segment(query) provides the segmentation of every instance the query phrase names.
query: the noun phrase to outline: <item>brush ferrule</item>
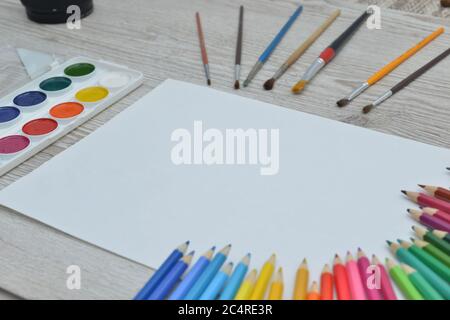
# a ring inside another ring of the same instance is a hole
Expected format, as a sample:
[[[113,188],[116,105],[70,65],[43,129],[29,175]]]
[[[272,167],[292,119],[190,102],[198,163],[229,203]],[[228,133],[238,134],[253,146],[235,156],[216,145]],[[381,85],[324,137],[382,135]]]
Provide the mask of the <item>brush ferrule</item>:
[[[263,62],[259,61],[257,61],[257,62],[253,67],[247,77],[243,84],[245,88],[247,85],[248,87],[248,85],[256,75],[261,69],[263,65]]]
[[[237,64],[236,63],[235,68],[234,77],[235,81],[239,81],[240,79],[241,65]]]
[[[321,58],[318,58],[307,70],[304,75],[302,79],[303,80],[307,81],[311,81],[318,72],[326,65],[325,61]]]
[[[351,93],[347,98],[350,102],[351,101],[357,97],[367,89],[370,85],[366,82],[362,84]]]
[[[283,64],[275,73],[273,77],[273,79],[278,80],[286,71],[289,67],[287,64]]]
[[[210,73],[209,64],[204,64],[204,70],[206,78],[206,79],[210,80]]]
[[[386,100],[390,98],[393,94],[394,93],[390,90],[389,90],[372,103],[373,106],[375,107],[379,105],[385,101]]]

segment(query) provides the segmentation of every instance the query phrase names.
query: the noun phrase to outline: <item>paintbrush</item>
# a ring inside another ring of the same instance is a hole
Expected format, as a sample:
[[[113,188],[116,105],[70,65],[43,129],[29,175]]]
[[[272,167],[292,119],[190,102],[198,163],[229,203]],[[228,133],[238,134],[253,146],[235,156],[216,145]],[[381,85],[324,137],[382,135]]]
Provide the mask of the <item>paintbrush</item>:
[[[428,71],[435,66],[444,59],[450,54],[450,48],[441,54],[416,71],[400,82],[373,102],[372,104],[368,105],[363,108],[363,113],[367,114],[374,108],[378,106],[391,97],[406,87]]]
[[[204,68],[205,76],[206,76],[207,84],[209,87],[211,85],[210,72],[209,67],[209,63],[206,48],[204,36],[203,32],[200,18],[200,14],[196,11],[196,21],[200,47],[202,60]]]
[[[234,87],[236,90],[240,88],[240,80],[241,60],[242,52],[243,30],[243,25],[244,7],[240,6],[239,16],[238,31],[237,43],[236,47],[235,66],[235,80]]]
[[[367,81],[363,83],[357,88],[347,97],[338,101],[337,104],[339,107],[343,107],[347,105],[354,99],[362,93],[371,86],[375,84],[396,69],[400,65],[411,57],[435,39],[444,32],[444,28],[440,27],[420,42],[415,45],[407,51],[385,66],[373,74]]]
[[[359,28],[367,19],[373,13],[373,9],[368,9],[349,26],[330,46],[326,48],[305,73],[300,81],[295,84],[292,88],[292,93],[299,93],[304,90],[305,86],[319,73],[322,68],[332,61],[339,51],[350,39]]]
[[[326,20],[323,24],[314,31],[307,40],[300,45],[289,57],[276,72],[273,77],[268,80],[264,83],[264,88],[267,90],[272,90],[276,81],[290,68],[307,50],[322,34],[335,20],[339,16],[341,12],[340,10],[335,10]]]
[[[292,25],[296,20],[301,13],[303,9],[303,5],[300,5],[275,37],[265,50],[261,55],[256,63],[251,70],[243,84],[245,88],[257,74],[281,41],[288,31]]]

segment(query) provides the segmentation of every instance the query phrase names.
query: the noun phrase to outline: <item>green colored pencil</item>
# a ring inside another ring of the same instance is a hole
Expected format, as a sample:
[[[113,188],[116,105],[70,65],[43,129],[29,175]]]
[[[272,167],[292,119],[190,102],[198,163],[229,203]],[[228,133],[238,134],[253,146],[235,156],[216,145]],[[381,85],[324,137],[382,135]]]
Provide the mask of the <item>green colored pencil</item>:
[[[425,280],[421,274],[416,271],[416,270],[405,264],[401,264],[402,269],[406,273],[408,277],[411,282],[426,300],[444,300],[444,298]]]
[[[439,276],[432,270],[420,260],[407,250],[401,247],[399,244],[388,241],[387,242],[391,250],[397,257],[401,262],[409,265],[418,271],[445,299],[450,299],[450,284]]]
[[[450,256],[446,254],[442,251],[433,245],[423,240],[411,239],[417,247],[418,247],[429,253],[429,254],[433,256],[444,264],[448,267],[450,268]]]
[[[449,243],[450,243],[450,234],[447,232],[439,230],[432,230],[432,233],[439,238]]]
[[[448,255],[450,255],[450,243],[440,238],[433,233],[422,227],[417,226],[413,226],[413,229],[417,235],[420,239],[428,242],[434,245],[442,251]]]
[[[415,287],[408,277],[406,273],[402,270],[400,266],[395,264],[392,260],[386,258],[386,265],[389,273],[392,278],[397,286],[403,294],[408,300],[424,300],[423,296],[420,293]]]
[[[399,240],[401,246],[406,249],[410,252],[420,260],[432,270],[441,277],[448,282],[450,282],[450,270],[447,266],[437,259],[417,246],[405,241]]]

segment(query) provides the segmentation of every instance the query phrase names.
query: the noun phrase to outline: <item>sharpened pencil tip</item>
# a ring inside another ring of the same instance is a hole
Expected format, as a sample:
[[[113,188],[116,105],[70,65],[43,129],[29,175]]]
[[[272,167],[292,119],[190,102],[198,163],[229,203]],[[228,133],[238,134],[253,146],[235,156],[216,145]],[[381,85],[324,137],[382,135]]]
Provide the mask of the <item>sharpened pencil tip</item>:
[[[362,109],[362,112],[365,114],[367,114],[375,107],[371,104],[366,106]]]
[[[426,186],[422,184],[418,184],[419,187],[423,188],[427,187]]]
[[[236,80],[234,84],[234,89],[239,90],[240,88],[240,84],[239,80]]]
[[[336,105],[337,103],[337,106],[341,108],[347,106],[350,102],[350,100],[346,98],[342,99],[338,101],[337,101]]]
[[[407,191],[403,190],[401,190],[402,193],[406,195],[407,195]]]
[[[298,94],[304,90],[306,85],[308,84],[308,81],[304,80],[302,80],[300,81],[292,87],[292,92],[296,94]]]
[[[392,243],[392,241],[386,240],[386,243],[390,246]]]
[[[275,83],[275,79],[274,78],[270,78],[272,79],[269,79],[265,82],[263,86],[265,90],[269,90],[268,91],[273,89]]]

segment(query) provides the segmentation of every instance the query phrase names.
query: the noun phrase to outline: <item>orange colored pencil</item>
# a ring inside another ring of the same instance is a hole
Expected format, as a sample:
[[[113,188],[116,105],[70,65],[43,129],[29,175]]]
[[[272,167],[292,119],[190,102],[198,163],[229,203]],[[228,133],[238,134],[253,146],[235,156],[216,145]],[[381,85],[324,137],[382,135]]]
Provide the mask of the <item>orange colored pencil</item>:
[[[321,284],[320,282],[321,290],[321,300],[333,300],[333,295],[334,297],[333,290],[333,276],[331,272],[331,270],[328,264],[326,264],[323,269],[321,276]]]
[[[348,278],[345,267],[342,262],[342,261],[338,255],[337,254],[335,255],[333,271],[334,273],[334,278],[336,289],[338,300],[351,300],[351,295],[349,283]]]
[[[316,281],[314,281],[311,286],[310,290],[307,297],[307,300],[320,300],[321,298],[319,291],[319,287]]]

